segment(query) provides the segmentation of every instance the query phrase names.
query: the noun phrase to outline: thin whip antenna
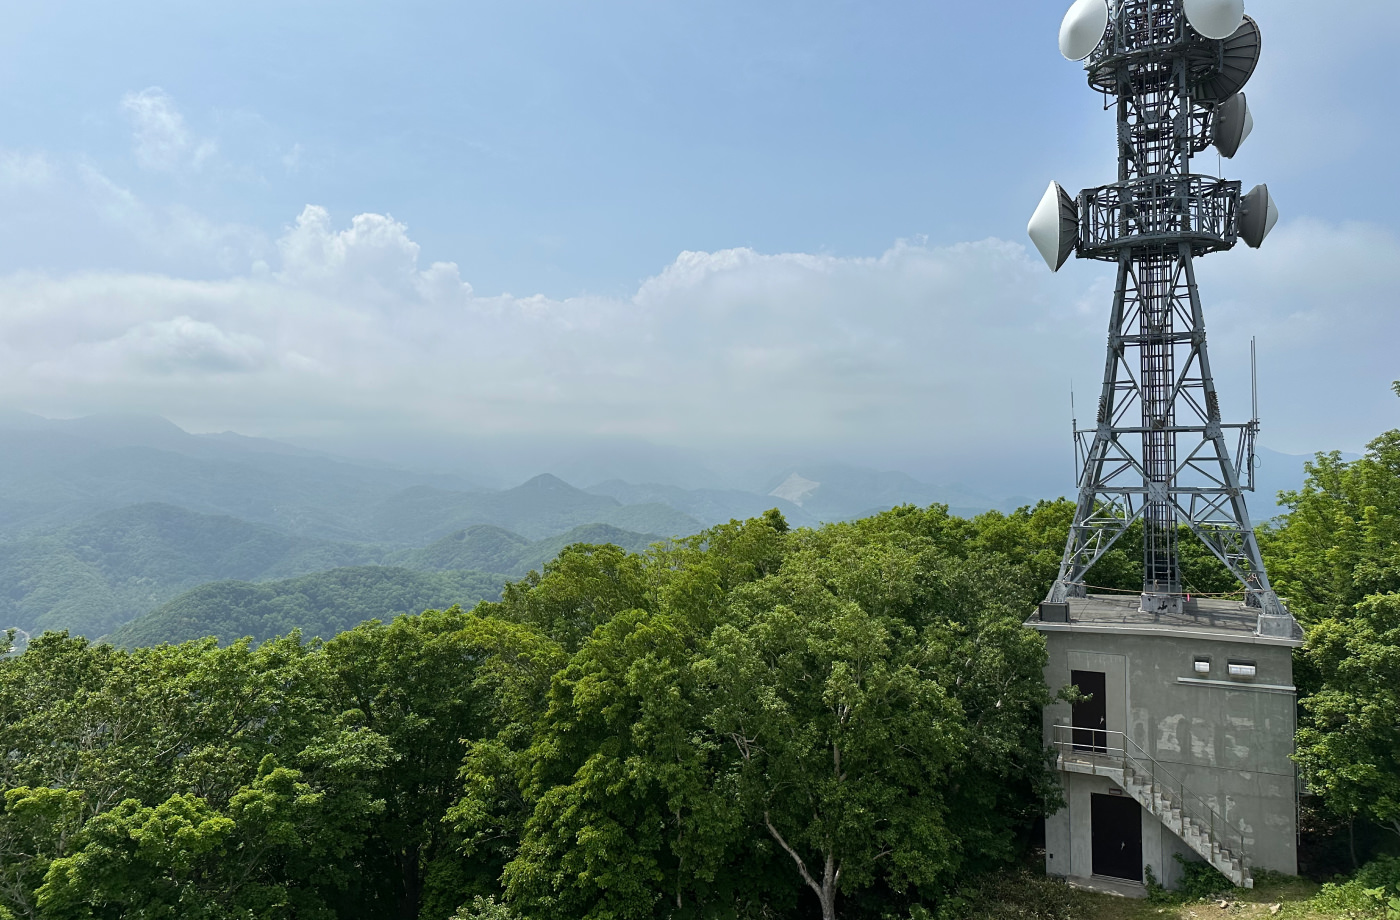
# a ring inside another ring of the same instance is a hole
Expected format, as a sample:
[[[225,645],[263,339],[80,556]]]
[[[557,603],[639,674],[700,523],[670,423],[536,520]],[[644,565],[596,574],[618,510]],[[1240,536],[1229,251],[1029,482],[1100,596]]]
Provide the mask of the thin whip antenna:
[[[1075,396],[1073,380],[1071,377],[1070,384],[1070,394],[1072,425],[1072,441],[1074,449],[1074,479],[1077,485],[1080,478],[1082,466],[1075,405]]]
[[[1259,420],[1257,374],[1257,361],[1256,338],[1251,336],[1251,375],[1252,397],[1252,419],[1256,424]]]

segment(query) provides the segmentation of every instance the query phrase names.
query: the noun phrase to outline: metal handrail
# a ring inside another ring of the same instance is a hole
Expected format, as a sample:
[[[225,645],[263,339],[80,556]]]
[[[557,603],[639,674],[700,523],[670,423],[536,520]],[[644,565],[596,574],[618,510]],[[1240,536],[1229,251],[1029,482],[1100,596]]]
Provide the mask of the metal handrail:
[[[1187,790],[1185,783],[1120,730],[1089,729],[1067,725],[1054,725],[1056,735],[1069,733],[1069,742],[1055,738],[1052,742],[1056,749],[1068,750],[1074,754],[1121,760],[1125,767],[1131,765],[1138,774],[1146,774],[1153,786],[1177,794],[1177,801],[1184,815],[1189,815],[1199,826],[1209,829],[1211,839],[1240,861],[1241,867],[1245,866],[1245,833],[1202,797]],[[1121,739],[1121,746],[1110,746],[1109,740]],[[1158,776],[1167,778],[1164,784]],[[1086,734],[1090,743],[1084,743]]]

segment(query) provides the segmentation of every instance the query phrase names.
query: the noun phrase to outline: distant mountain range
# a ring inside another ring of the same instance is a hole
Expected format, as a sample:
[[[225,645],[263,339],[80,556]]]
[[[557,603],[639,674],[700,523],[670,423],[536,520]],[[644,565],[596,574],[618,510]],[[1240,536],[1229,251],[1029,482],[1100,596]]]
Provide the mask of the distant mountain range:
[[[291,534],[224,515],[207,515],[161,503],[147,503],[99,513],[83,522],[0,544],[0,625],[17,627],[27,632],[66,629],[94,638],[198,585],[219,579],[265,580],[375,561],[382,554],[376,548]]]
[[[962,514],[1013,505],[959,490],[931,487],[900,473],[827,465],[785,471],[765,493],[734,490],[685,489],[663,484],[634,484],[613,480],[580,490],[547,473],[505,491],[486,491],[461,478],[350,462],[272,441],[231,434],[193,435],[160,418],[117,416],[58,421],[14,412],[0,414],[0,540],[49,531],[130,505],[158,502],[205,514],[223,514],[295,535],[336,541],[415,546],[475,524],[492,524],[537,540],[586,523],[605,523],[627,530],[675,536],[778,506],[796,526],[855,516],[902,503],[946,502]]]
[[[419,613],[426,609],[444,609],[458,603],[466,609],[481,600],[498,599],[505,577],[469,571],[425,572],[393,567],[365,566],[335,569],[291,579],[255,584],[242,581],[221,581],[200,586],[121,626],[109,639],[113,644],[128,647],[182,642],[212,636],[225,643],[247,636],[259,642],[300,628],[306,638],[329,638],[368,619],[387,620],[400,613]]]
[[[180,642],[212,635],[226,643],[248,635],[259,641],[300,628],[307,637],[328,638],[369,618],[387,619],[399,613],[460,605],[467,608],[481,600],[497,600],[507,580],[541,569],[571,543],[614,544],[636,553],[661,539],[602,524],[583,525],[556,536],[533,542],[502,528],[483,524],[449,535],[426,547],[389,554],[386,565],[364,565],[336,568],[294,578],[254,583],[237,580],[216,581],[194,588],[120,626],[108,638],[114,645],[133,646]]]
[[[663,502],[624,504],[617,499],[580,490],[549,474],[541,474],[512,489],[493,493],[447,491],[420,485],[396,494],[370,509],[365,519],[365,531],[381,542],[405,544],[431,540],[474,524],[494,524],[534,540],[553,535],[586,523],[603,523],[629,530],[685,536],[705,528],[703,523]]]
[[[195,612],[239,597],[248,624],[284,623],[313,593],[344,598],[327,586],[347,577],[363,600],[346,609],[346,616],[372,615],[376,604],[450,603],[494,596],[506,579],[540,568],[570,542],[613,542],[630,550],[777,507],[794,527],[865,516],[899,504],[944,503],[964,517],[993,508],[1009,510],[1030,499],[996,499],[956,487],[927,485],[904,474],[831,464],[810,464],[779,471],[762,491],[682,488],[674,485],[606,480],[583,490],[545,473],[507,490],[487,491],[465,478],[354,462],[276,442],[229,433],[193,435],[161,418],[112,416],[56,421],[16,412],[0,412],[0,623],[24,630],[67,629],[92,637],[123,636],[123,641],[184,635]],[[1261,449],[1255,519],[1269,518],[1275,491],[1301,485],[1305,459]],[[121,627],[160,608],[163,626]],[[331,582],[303,581],[320,573]]]
[[[605,524],[581,525],[561,534],[531,542],[517,534],[496,526],[479,524],[446,536],[425,547],[393,553],[386,557],[386,563],[418,571],[441,571],[463,569],[521,576],[532,570],[540,570],[570,543],[614,544],[631,552],[639,552],[664,538],[654,534],[640,533]]]
[[[506,580],[540,568],[569,543],[613,543],[638,551],[663,538],[603,524],[588,524],[536,541],[493,525],[475,525],[420,548],[404,549],[299,536],[224,515],[208,515],[160,503],[147,503],[101,513],[76,525],[0,544],[0,624],[18,627],[27,633],[64,629],[96,638],[112,632],[123,624],[199,586],[216,581],[265,582],[349,567],[387,565],[421,573],[461,570],[490,574],[492,588],[482,588],[471,600],[495,595]]]

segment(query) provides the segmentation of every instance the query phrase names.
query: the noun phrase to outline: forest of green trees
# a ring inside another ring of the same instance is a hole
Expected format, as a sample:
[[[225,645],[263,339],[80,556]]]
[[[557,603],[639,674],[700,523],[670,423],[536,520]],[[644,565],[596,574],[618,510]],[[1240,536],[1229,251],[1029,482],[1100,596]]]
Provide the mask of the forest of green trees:
[[[505,587],[500,601],[364,623],[323,642],[291,636],[222,646],[212,640],[126,650],[50,632],[0,664],[0,905],[14,918],[342,918],[582,920],[839,917],[878,920],[957,915],[960,889],[1023,858],[1037,818],[1059,801],[1041,742],[1043,640],[1021,624],[1053,579],[1073,506],[1065,500],[963,520],[939,506],[899,508],[858,521],[792,530],[776,511],[634,554],[613,545],[570,545],[543,569]],[[1309,632],[1297,666],[1301,699],[1298,761],[1315,796],[1309,807],[1364,860],[1400,849],[1400,430],[1379,436],[1359,461],[1320,455],[1286,517],[1260,533],[1275,582]],[[1101,564],[1094,583],[1129,588],[1141,583],[1131,540]],[[1202,555],[1187,559],[1187,578],[1197,590],[1214,590],[1223,574]]]

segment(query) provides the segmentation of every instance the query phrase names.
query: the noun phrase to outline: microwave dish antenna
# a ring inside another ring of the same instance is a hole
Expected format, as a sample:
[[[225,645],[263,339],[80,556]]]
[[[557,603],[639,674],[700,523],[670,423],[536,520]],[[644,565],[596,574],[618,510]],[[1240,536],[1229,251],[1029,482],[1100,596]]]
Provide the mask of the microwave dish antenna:
[[[1253,131],[1253,119],[1244,93],[1238,93],[1224,101],[1217,107],[1211,130],[1212,143],[1223,157],[1227,159],[1233,158],[1242,144]]]
[[[1103,41],[1110,17],[1107,0],[1077,0],[1067,12],[1062,22],[1059,34],[1059,47],[1062,54],[1068,60],[1077,61],[1085,59],[1097,49]]]
[[[1183,0],[1183,10],[1188,23],[1198,33],[1208,39],[1220,40],[1231,36],[1240,25],[1245,15],[1244,0]]]
[[[1253,74],[1261,54],[1261,35],[1256,22],[1247,15],[1240,26],[1226,38],[1218,42],[1200,42],[1206,54],[1199,74],[1192,82],[1193,97],[1200,103],[1221,102],[1241,91]]]
[[[1194,608],[1181,569],[1177,540],[1195,537],[1239,580],[1245,604],[1257,611],[1257,635],[1294,638],[1298,627],[1270,585],[1244,497],[1254,486],[1254,443],[1259,421],[1224,422],[1209,356],[1195,259],[1231,249],[1240,241],[1258,248],[1278,220],[1277,204],[1264,184],[1243,195],[1241,182],[1193,172],[1193,157],[1214,145],[1223,157],[1233,157],[1254,126],[1243,90],[1257,64],[1261,48],[1259,28],[1237,0],[1075,0],[1061,25],[1059,45],[1064,57],[1083,61],[1090,86],[1102,94],[1117,120],[1118,174],[1116,181],[1072,195],[1052,181],[1029,222],[1028,234],[1051,270],[1057,272],[1070,256],[1113,263],[1117,272],[1104,377],[1093,422],[1075,430],[1079,497],[1059,571],[1046,602],[1056,604],[1087,595],[1089,569],[1133,526],[1142,527],[1144,575],[1140,609],[1148,614],[1189,615]]]

